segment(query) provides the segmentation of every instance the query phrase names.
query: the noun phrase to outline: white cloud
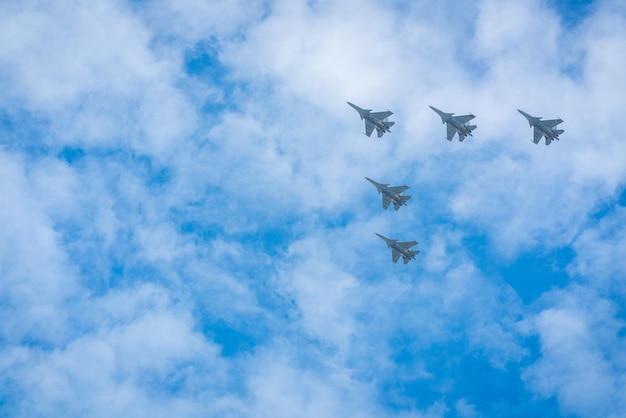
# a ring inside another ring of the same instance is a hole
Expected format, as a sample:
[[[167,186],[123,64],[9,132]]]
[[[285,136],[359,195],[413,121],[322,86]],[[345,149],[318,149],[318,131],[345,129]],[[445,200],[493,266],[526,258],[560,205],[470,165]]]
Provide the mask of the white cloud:
[[[623,141],[613,132],[624,105],[624,58],[614,52],[626,43],[624,11],[619,2],[598,4],[583,26],[566,33],[544,2],[484,2],[468,5],[403,4],[400,10],[369,2],[152,2],[131,5],[116,1],[9,4],[0,13],[0,106],[42,121],[37,157],[16,142],[0,155],[2,299],[8,301],[2,332],[10,344],[0,352],[1,373],[20,383],[9,405],[20,415],[65,412],[67,415],[276,416],[442,416],[453,410],[461,416],[480,416],[479,403],[472,405],[452,375],[438,376],[426,356],[436,345],[484,358],[485,366],[503,369],[528,355],[519,327],[526,335],[539,335],[542,357],[525,371],[527,387],[544,397],[556,396],[564,412],[590,416],[603,403],[620,407],[624,362],[615,309],[603,296],[586,299],[573,287],[542,302],[536,316],[527,309],[506,283],[479,269],[502,261],[475,263],[473,247],[465,248],[465,237],[485,233],[491,239],[488,251],[512,261],[522,252],[574,244],[578,257],[569,270],[588,279],[585,285],[613,294],[620,283],[621,210],[580,235],[582,225],[595,222],[590,213],[624,183]],[[211,43],[211,58],[223,64],[232,97],[226,109],[206,116],[205,102],[228,96],[210,79],[184,74],[185,55]],[[477,115],[477,134],[462,144],[441,139],[443,128],[428,103],[456,113],[471,111]],[[199,331],[219,321],[251,335],[258,345],[231,358]],[[548,147],[528,143],[532,133],[515,108],[546,117],[563,116],[566,130],[562,141]],[[363,122],[344,102],[392,108],[396,125],[382,140],[362,136]],[[411,185],[410,206],[397,212],[380,210],[380,198],[363,176]],[[372,232],[420,241],[418,261],[405,266],[389,262],[389,252]],[[412,394],[385,394],[385,384],[430,381],[450,404],[431,396],[419,411]],[[394,338],[403,337],[414,361],[408,365],[396,364]],[[65,146],[83,147],[81,161],[68,164],[55,157]],[[166,171],[164,184],[152,184],[156,171]],[[585,390],[586,371],[600,390]],[[590,285],[595,277],[611,286]]]
[[[0,264],[2,309],[4,318],[1,331],[4,340],[14,343],[31,340],[47,344],[62,343],[67,337],[67,330],[64,324],[67,319],[67,313],[61,308],[67,301],[80,296],[83,292],[76,280],[76,271],[69,263],[66,255],[59,245],[60,237],[53,228],[52,222],[42,207],[37,195],[30,192],[34,186],[32,181],[25,172],[24,164],[21,158],[0,150],[0,194],[4,202],[0,207]],[[67,178],[62,174],[56,177],[60,185],[65,184]]]
[[[626,363],[623,354],[625,341],[618,333],[624,322],[615,319],[615,306],[609,301],[599,297],[587,288],[581,287],[574,287],[570,290],[550,293],[550,305],[529,319],[529,331],[539,335],[542,357],[523,373],[523,378],[532,390],[545,397],[556,396],[564,413],[585,416],[621,416],[626,407],[622,396],[626,382]]]
[[[626,211],[623,207],[617,206],[615,211],[602,218],[598,224],[582,232],[573,243],[576,251],[576,257],[569,267],[570,273],[575,276],[581,276],[587,281],[587,285],[604,293],[619,295],[624,301],[624,281],[626,277],[626,261],[623,256],[623,250],[626,246],[626,237],[623,226],[626,219]]]
[[[482,75],[466,74],[454,54],[464,43],[447,32],[435,37],[433,22],[415,15],[409,22],[365,2],[356,7],[319,3],[312,7],[300,2],[276,3],[273,14],[250,31],[254,35],[226,48],[223,55],[239,77],[263,87],[268,82],[279,87],[264,105],[271,117],[301,111],[283,141],[286,145],[283,162],[292,158],[292,168],[304,163],[303,172],[293,171],[289,181],[296,182],[310,172],[335,173],[334,178],[349,179],[357,172],[382,171],[394,173],[411,171],[416,162],[421,167],[411,183],[432,180],[451,186],[451,209],[459,220],[474,222],[489,231],[496,248],[509,258],[551,237],[557,246],[570,243],[581,221],[604,193],[612,193],[625,177],[619,157],[624,146],[611,135],[590,127],[606,126],[590,116],[600,112],[613,114],[622,107],[613,93],[612,109],[600,102],[589,103],[589,88],[599,80],[614,79],[618,86],[625,79],[614,71],[621,65],[614,53],[611,61],[588,52],[592,44],[613,44],[613,49],[626,41],[620,30],[582,32],[573,40],[561,28],[556,14],[538,2],[480,3],[474,37],[467,45],[469,55],[487,69]],[[345,104],[345,99],[369,106],[391,106],[398,124],[382,141],[355,141],[356,117]],[[472,111],[478,116],[476,136],[455,148],[434,140],[443,134],[436,117],[426,106],[432,103],[454,112]],[[515,109],[520,108],[547,118],[560,116],[565,119],[563,140],[548,147],[529,144],[532,132]],[[341,132],[324,134],[344,138],[329,145],[326,140],[298,142],[293,126],[310,124],[310,119],[331,121],[339,116],[354,123],[342,125]],[[575,84],[565,71],[571,50],[582,51],[582,78]],[[346,170],[337,161],[331,168],[324,165],[338,155],[343,160],[363,152],[377,152],[377,163],[360,157]],[[321,185],[329,205],[341,186],[325,180]],[[301,199],[320,193],[299,185]],[[599,26],[606,16],[600,12],[588,20]],[[614,77],[587,70],[599,64]],[[293,95],[314,106],[293,106]],[[328,160],[314,158],[323,143]],[[345,152],[345,144],[354,144]],[[465,11],[469,17],[476,11]]]
[[[287,262],[280,273],[278,279],[279,291],[284,292],[285,296],[293,300],[301,316],[302,326],[313,337],[337,346],[341,351],[347,351],[354,328],[352,313],[359,294],[358,283],[355,278],[333,263],[328,248],[323,239],[309,239],[294,243],[287,254]]]
[[[104,1],[86,2],[82,1],[47,3],[32,1],[13,4],[3,9],[1,38],[5,40],[0,51],[0,56],[11,78],[14,87],[8,90],[14,98],[26,101],[37,109],[60,109],[78,100],[87,93],[109,91],[123,95],[136,93],[137,82],[156,78],[158,65],[151,59],[147,44],[150,35],[141,27],[141,23],[120,9],[118,2]]]
[[[169,42],[182,43],[177,45],[177,51],[198,41],[210,38],[229,38],[237,35],[239,31],[254,23],[263,16],[266,7],[262,1],[220,0],[208,2],[197,0],[185,0],[174,2],[161,0],[146,2],[138,2],[132,6],[139,14],[145,23],[156,37],[165,37]]]
[[[55,145],[61,143],[108,146],[124,146],[128,144],[144,153],[159,155],[172,149],[173,143],[194,131],[195,111],[172,85],[175,81],[175,71],[181,62],[169,62],[156,59],[149,48],[150,34],[139,19],[131,15],[126,7],[117,1],[102,1],[88,2],[78,0],[67,2],[43,3],[32,1],[11,4],[0,15],[0,37],[3,41],[0,50],[0,61],[3,65],[4,106],[16,103],[52,125],[46,140]]]
[[[488,61],[491,67],[498,72],[512,71],[516,76],[529,69],[537,73],[553,72],[558,63],[558,47],[557,42],[561,29],[556,15],[541,2],[533,0],[524,2],[508,1],[502,2],[487,0],[479,3],[479,11],[477,20],[475,37],[471,45],[475,50],[475,54],[481,58]]]
[[[372,402],[371,393],[369,387],[360,387],[359,383],[350,379],[348,370],[328,370],[326,364],[321,364],[316,370],[299,364],[297,360],[279,352],[262,355],[249,377],[247,385],[250,394],[249,409],[246,416],[257,417],[288,417],[299,416],[303,417],[340,416],[369,417],[377,416],[376,407]]]
[[[188,316],[173,309],[162,289],[141,287],[92,301],[111,312],[111,307],[115,306],[116,314],[92,315],[89,319],[96,332],[88,332],[65,345],[48,351],[34,347],[26,350],[5,350],[4,355],[12,360],[12,365],[2,372],[13,380],[12,394],[27,393],[29,397],[11,400],[10,405],[16,415],[118,416],[123,413],[137,416],[196,416],[200,414],[219,413],[219,406],[201,402],[206,393],[227,384],[226,371],[218,358],[218,348],[192,329],[194,325]],[[119,315],[130,306],[134,308],[131,316]]]
[[[480,416],[476,411],[475,405],[470,404],[467,400],[463,398],[456,402],[455,407],[457,413],[459,417],[464,418],[471,418]]]

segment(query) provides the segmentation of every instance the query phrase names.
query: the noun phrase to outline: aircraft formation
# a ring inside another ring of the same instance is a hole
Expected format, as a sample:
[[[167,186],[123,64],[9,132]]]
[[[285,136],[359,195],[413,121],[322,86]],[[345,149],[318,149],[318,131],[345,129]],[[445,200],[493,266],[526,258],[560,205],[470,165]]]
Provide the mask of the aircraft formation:
[[[446,137],[449,142],[457,135],[460,143],[468,136],[473,136],[472,132],[478,126],[468,124],[476,116],[472,114],[457,116],[452,113],[446,113],[432,106],[428,106],[441,117],[442,123],[446,125]],[[559,136],[565,130],[555,128],[564,121],[560,118],[549,120],[544,120],[540,117],[532,116],[522,110],[517,109],[527,120],[533,131],[533,141],[536,145],[545,137],[545,144],[549,145],[553,140],[559,140]],[[395,123],[387,119],[394,113],[390,111],[374,112],[370,109],[364,109],[350,102],[346,102],[358,112],[361,119],[365,121],[365,134],[370,138],[375,128],[379,139],[390,130]],[[365,179],[374,185],[382,198],[382,207],[386,210],[393,203],[395,212],[403,206],[407,206],[407,202],[412,196],[402,194],[410,188],[406,185],[398,186],[392,186],[388,184],[380,183],[365,176]],[[396,263],[401,256],[405,264],[414,259],[420,251],[410,249],[419,243],[414,241],[401,242],[396,239],[391,239],[380,234],[374,233],[385,242],[392,253],[392,262]]]

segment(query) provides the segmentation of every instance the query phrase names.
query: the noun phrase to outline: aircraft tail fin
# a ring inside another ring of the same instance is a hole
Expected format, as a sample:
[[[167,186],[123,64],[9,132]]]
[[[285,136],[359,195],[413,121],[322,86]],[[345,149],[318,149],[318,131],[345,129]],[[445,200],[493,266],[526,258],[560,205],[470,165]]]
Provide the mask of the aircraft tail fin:
[[[409,250],[409,256],[404,256],[403,259],[403,263],[406,264],[418,254],[419,254],[420,251],[418,250]]]
[[[409,195],[402,195],[404,196],[399,196],[400,203],[394,202],[394,210],[399,210],[399,209],[402,205],[406,205],[406,202],[412,197]]]
[[[392,121],[385,121],[383,122],[383,126],[382,128],[376,127],[378,134],[379,139],[384,133],[385,132],[390,132],[390,129],[388,129],[396,123]]]

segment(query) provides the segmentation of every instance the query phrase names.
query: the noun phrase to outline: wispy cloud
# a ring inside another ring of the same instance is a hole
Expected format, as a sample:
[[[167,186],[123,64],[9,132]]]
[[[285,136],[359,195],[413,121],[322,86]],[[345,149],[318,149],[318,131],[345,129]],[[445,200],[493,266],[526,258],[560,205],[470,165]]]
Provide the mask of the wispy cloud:
[[[623,308],[623,203],[619,198],[626,179],[624,142],[616,130],[626,105],[623,49],[626,44],[626,11],[619,1],[595,2],[568,18],[558,2],[397,2],[383,6],[375,2],[109,1],[6,4],[0,12],[0,224],[0,411],[11,416],[407,416],[621,416],[624,412]],[[475,135],[461,144],[443,139],[444,129],[428,104],[453,112],[477,114]],[[532,132],[515,108],[546,118],[563,117],[565,134],[549,147],[530,143]],[[363,123],[346,100],[377,110],[391,109],[396,126],[380,140],[363,136]],[[409,207],[385,212],[366,177],[411,187]],[[388,248],[373,233],[419,242],[420,255],[408,265],[392,264]],[[522,296],[507,275],[548,283]],[[553,270],[517,267],[533,256]]]

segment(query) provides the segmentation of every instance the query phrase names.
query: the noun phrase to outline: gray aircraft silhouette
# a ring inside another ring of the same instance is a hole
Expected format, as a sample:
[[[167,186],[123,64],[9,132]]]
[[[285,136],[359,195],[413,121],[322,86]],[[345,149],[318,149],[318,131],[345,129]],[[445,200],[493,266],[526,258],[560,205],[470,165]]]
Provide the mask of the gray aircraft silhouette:
[[[387,120],[387,118],[394,113],[390,111],[376,112],[372,113],[371,109],[363,109],[349,102],[346,102],[359,113],[361,120],[365,120],[365,128],[366,130],[365,134],[370,137],[375,127],[379,138],[386,132],[390,132],[389,128],[396,123]]]
[[[375,234],[385,241],[387,245],[392,251],[392,260],[395,264],[401,256],[405,265],[411,260],[415,260],[415,255],[419,254],[419,250],[410,250],[410,248],[419,243],[415,241],[405,242],[398,242],[398,240],[388,238],[380,234],[376,233]]]
[[[454,135],[458,133],[459,142],[461,142],[468,136],[472,136],[472,132],[477,126],[468,124],[469,121],[476,117],[472,114],[459,116],[453,116],[455,113],[446,113],[432,106],[428,106],[433,110],[441,117],[443,123],[447,125],[447,138],[450,142],[453,139]]]
[[[400,186],[393,186],[391,187],[387,184],[382,184],[375,181],[367,177],[364,178],[375,186],[378,192],[378,193],[382,195],[382,204],[384,209],[387,209],[392,202],[396,211],[402,206],[406,205],[406,202],[412,197],[407,195],[402,195],[403,192],[410,188],[406,185]]]
[[[559,118],[552,120],[541,120],[541,117],[534,117],[518,109],[518,112],[522,114],[529,122],[529,126],[534,128],[533,143],[538,144],[542,137],[545,137],[546,146],[548,145],[554,140],[559,140],[558,134],[559,135],[565,131],[561,129],[552,129],[564,121]]]

